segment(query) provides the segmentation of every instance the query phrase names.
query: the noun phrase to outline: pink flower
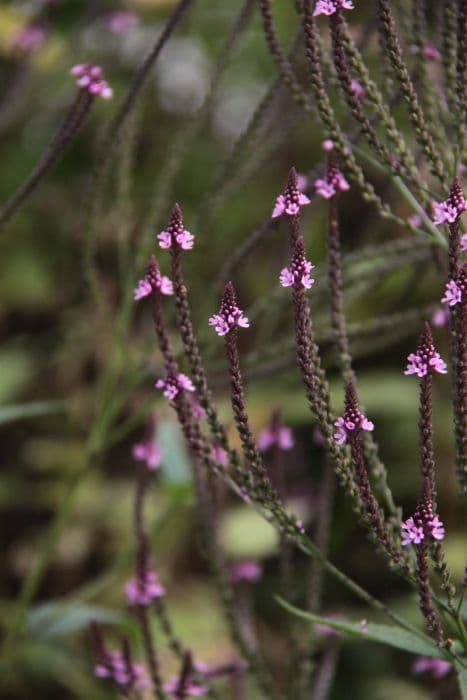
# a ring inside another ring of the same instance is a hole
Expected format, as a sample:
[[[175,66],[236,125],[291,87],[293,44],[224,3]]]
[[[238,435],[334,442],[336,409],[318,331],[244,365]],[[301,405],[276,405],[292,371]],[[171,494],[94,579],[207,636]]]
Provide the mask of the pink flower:
[[[291,263],[289,268],[282,269],[280,276],[280,284],[284,287],[294,286],[296,289],[301,288],[310,289],[313,285],[315,280],[310,277],[310,272],[314,267],[311,262],[307,261],[305,255],[305,246],[303,236],[299,236],[295,244]]]
[[[164,249],[177,248],[188,250],[192,249],[194,244],[194,236],[184,228],[183,217],[183,213],[180,206],[177,202],[173,208],[167,229],[158,234],[157,237],[160,247]]]
[[[142,575],[138,574],[129,581],[125,586],[125,590],[129,604],[134,605],[147,606],[154,600],[164,596],[166,592],[164,587],[160,583],[157,574],[154,570],[147,568]]]
[[[439,308],[433,314],[432,319],[432,324],[437,327],[442,327],[446,326],[449,320],[450,314],[449,309]]]
[[[279,195],[276,201],[274,209],[272,214],[272,218],[277,218],[283,215],[296,216],[299,214],[301,208],[309,204],[310,202],[309,198],[304,194],[300,192],[298,178],[297,174],[294,168],[291,168],[288,178],[287,184],[283,194]]]
[[[211,316],[208,322],[216,331],[219,336],[225,336],[237,327],[245,328],[249,328],[249,321],[237,304],[235,292],[232,282],[228,282],[225,287],[221,302],[219,313]]]
[[[318,178],[314,183],[316,194],[326,199],[328,199],[336,195],[338,191],[346,191],[351,187],[343,175],[338,169],[334,163],[330,162],[326,174],[324,178]]]
[[[257,562],[253,560],[244,560],[232,566],[230,574],[231,580],[236,583],[243,581],[253,583],[257,582],[262,577],[262,566]]]
[[[463,212],[467,210],[467,202],[464,196],[463,191],[458,178],[455,178],[450,190],[448,197],[443,201],[439,203],[433,203],[433,209],[434,215],[433,222],[437,225],[445,223],[454,223],[461,216]]]
[[[457,279],[448,281],[445,289],[445,293],[441,301],[451,306],[454,306],[467,300],[467,263],[464,263],[463,267],[462,267]]]
[[[317,16],[323,14],[329,16],[335,13],[337,10],[342,9],[350,10],[354,9],[352,0],[317,0],[316,4],[314,9],[313,16]]]
[[[424,57],[429,60],[436,62],[441,62],[441,54],[439,50],[432,44],[426,44],[423,48],[422,52]]]
[[[338,430],[334,434],[334,438],[338,444],[344,444],[348,439],[358,436],[361,431],[374,431],[374,424],[366,418],[359,408],[357,395],[353,385],[350,381],[346,386],[345,407],[344,415],[336,420],[334,424]]]
[[[366,92],[362,85],[355,79],[351,79],[351,87],[353,92],[355,96],[361,98],[365,96]]]
[[[227,451],[220,446],[216,445],[212,447],[212,457],[215,463],[223,467],[227,466],[229,462],[229,457]]]
[[[176,377],[169,375],[164,379],[160,379],[155,382],[155,388],[163,390],[163,394],[167,399],[172,400],[177,396],[179,392],[183,390],[191,392],[195,392],[195,388],[189,377],[183,373],[179,373]]]
[[[139,281],[138,285],[134,291],[134,299],[139,300],[156,292],[158,292],[164,295],[173,295],[173,285],[170,279],[166,276],[161,275],[159,267],[154,256],[152,255],[148,264],[145,277]]]
[[[445,535],[444,525],[438,516],[433,513],[432,488],[432,484],[429,477],[424,477],[422,493],[419,499],[415,513],[402,524],[402,540],[401,545],[406,546],[412,544],[418,545],[426,538],[438,540],[442,540]]]
[[[117,650],[106,651],[95,667],[95,675],[100,678],[107,678],[111,679],[120,685],[132,688],[138,691],[148,690],[151,686],[149,675],[143,665],[136,663],[128,663],[125,659],[123,653]]]
[[[416,659],[411,668],[412,672],[416,674],[428,673],[436,680],[443,678],[451,671],[452,667],[450,662],[438,658],[421,656]]]
[[[26,54],[30,54],[38,50],[45,41],[46,39],[46,30],[39,24],[35,24],[33,23],[19,30],[10,40],[10,45],[12,49]]]
[[[431,330],[429,324],[425,323],[418,345],[417,352],[409,354],[407,367],[404,373],[406,375],[416,375],[421,378],[425,377],[427,374],[435,372],[444,374],[447,373],[447,365],[435,349]]]
[[[327,152],[331,152],[334,148],[334,142],[330,139],[326,139],[321,144],[323,149]]]
[[[414,226],[414,227],[419,228],[422,224],[422,217],[418,214],[413,214],[408,218],[408,222]]]
[[[113,91],[106,80],[104,79],[102,69],[98,66],[87,63],[74,66],[70,71],[71,75],[76,76],[78,79],[76,83],[78,87],[85,90],[92,96],[99,96],[105,99],[111,99],[113,95]]]
[[[139,18],[135,13],[124,10],[116,10],[116,11],[109,13],[105,19],[105,23],[109,30],[118,35],[122,35],[127,33],[139,25]]]
[[[132,449],[132,455],[135,460],[145,462],[150,471],[155,471],[160,465],[162,458],[162,450],[154,439],[149,439],[144,442],[135,444]]]
[[[292,431],[290,427],[286,426],[281,423],[280,411],[277,408],[272,415],[268,427],[261,432],[258,439],[258,446],[261,451],[266,451],[275,445],[282,450],[289,450],[293,448],[294,442]]]
[[[182,700],[188,697],[199,697],[207,695],[209,688],[189,679],[183,680],[183,678],[173,677],[164,684],[164,691],[170,695],[176,700]]]

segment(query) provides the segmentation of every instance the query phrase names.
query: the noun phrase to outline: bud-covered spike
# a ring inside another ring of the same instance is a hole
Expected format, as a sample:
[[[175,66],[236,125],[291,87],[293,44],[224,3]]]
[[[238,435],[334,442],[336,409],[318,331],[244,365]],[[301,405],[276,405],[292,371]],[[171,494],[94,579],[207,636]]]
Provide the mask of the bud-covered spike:
[[[235,290],[233,285],[230,281],[226,283],[222,297],[219,313],[210,317],[208,324],[214,326],[216,331],[219,336],[225,336],[237,327],[248,328],[249,324],[248,318],[244,314],[242,310],[238,307],[237,303]]]
[[[310,289],[314,283],[314,279],[310,278],[310,273],[314,266],[306,258],[305,242],[303,236],[298,236],[297,240],[295,241],[291,263],[289,268],[284,268],[280,274],[280,282],[283,287],[293,286],[297,289],[301,288]]]

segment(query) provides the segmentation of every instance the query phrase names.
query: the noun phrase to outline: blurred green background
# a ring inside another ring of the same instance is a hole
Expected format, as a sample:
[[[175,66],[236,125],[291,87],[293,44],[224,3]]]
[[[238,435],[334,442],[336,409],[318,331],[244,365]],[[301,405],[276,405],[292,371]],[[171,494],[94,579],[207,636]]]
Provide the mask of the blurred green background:
[[[61,1],[41,9],[39,2],[3,2],[0,7],[0,201],[5,201],[28,174],[55,131],[75,92],[69,68],[88,59],[101,65],[115,93],[112,102],[98,101],[75,142],[0,237],[0,484],[2,556],[0,600],[4,645],[0,669],[0,697],[97,700],[115,695],[94,677],[87,635],[88,619],[97,618],[139,640],[121,588],[132,572],[134,549],[130,521],[136,474],[130,446],[141,439],[148,417],[157,408],[164,461],[147,507],[154,560],[168,593],[167,600],[177,630],[199,659],[216,664],[236,657],[196,535],[194,498],[188,458],[171,411],[151,387],[161,368],[147,305],[133,306],[131,292],[175,200],[183,204],[187,228],[198,237],[193,252],[186,255],[186,270],[195,319],[223,417],[231,425],[221,344],[206,325],[207,317],[217,311],[222,267],[255,229],[267,219],[292,163],[304,175],[322,163],[321,127],[296,109],[285,89],[279,89],[258,136],[243,150],[235,146],[276,76],[262,37],[260,19],[255,13],[206,107],[201,112],[229,31],[241,8],[229,0],[196,2],[163,52],[117,150],[103,192],[92,189],[101,141],[135,71],[159,33],[174,3],[170,0],[136,0],[125,5],[139,21],[121,35],[109,28],[109,14],[119,8],[115,2]],[[362,402],[373,421],[394,492],[405,514],[411,513],[418,492],[417,385],[402,373],[406,356],[414,347],[421,319],[432,314],[443,288],[424,240],[404,251],[405,232],[381,220],[354,190],[342,197],[342,231],[349,316]],[[242,306],[254,323],[241,340],[253,428],[258,431],[267,423],[272,405],[279,404],[296,437],[296,447],[288,458],[286,480],[311,534],[315,528],[316,494],[323,467],[323,453],[312,441],[313,428],[294,363],[288,295],[277,291],[277,274],[287,259],[286,228],[281,225],[270,232],[233,273]],[[260,640],[280,684],[284,681],[289,619],[273,599],[279,588],[276,534],[227,495],[218,533],[231,561],[254,557],[264,563],[264,578],[250,590]],[[451,683],[429,684],[409,673],[413,657],[381,646],[343,641],[332,699],[372,700],[453,697]],[[414,595],[374,553],[341,491],[337,491],[330,542],[330,558],[376,596],[419,623]],[[447,553],[457,579],[461,578],[465,546],[455,479],[449,379],[439,379],[434,389],[440,511],[448,530]],[[303,231],[317,274],[312,299],[318,333],[330,372],[337,410],[341,407],[342,389],[330,344],[325,272],[326,203],[315,200],[303,215]],[[371,615],[333,581],[326,579],[324,611],[359,620]],[[45,40],[34,51],[15,47],[15,36],[39,12]],[[276,3],[281,37],[288,46],[297,30],[292,3]],[[370,178],[402,217],[410,214],[382,173],[369,171]],[[302,590],[307,561],[297,554],[295,574],[297,589]],[[366,22],[365,7],[351,19],[357,39]],[[176,668],[169,652],[163,651],[164,676]],[[436,335],[443,357],[448,352],[445,328]],[[367,60],[378,68],[371,41]],[[169,259],[159,255],[164,273]],[[256,698],[253,686],[245,697]]]

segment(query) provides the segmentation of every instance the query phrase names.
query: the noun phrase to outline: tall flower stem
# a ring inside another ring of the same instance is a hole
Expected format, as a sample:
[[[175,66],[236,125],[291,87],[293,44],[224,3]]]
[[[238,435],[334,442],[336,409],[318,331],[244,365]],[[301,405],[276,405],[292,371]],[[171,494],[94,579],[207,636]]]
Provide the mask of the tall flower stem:
[[[9,221],[28,197],[33,193],[44,177],[51,169],[73,140],[83,124],[93,102],[93,96],[86,90],[80,89],[68,110],[60,127],[43,153],[38,163],[26,180],[0,209],[0,229]]]
[[[428,571],[428,545],[425,538],[417,547],[417,578],[419,590],[420,608],[425,619],[428,632],[435,640],[440,647],[444,644],[444,633],[437,613],[434,607]]]

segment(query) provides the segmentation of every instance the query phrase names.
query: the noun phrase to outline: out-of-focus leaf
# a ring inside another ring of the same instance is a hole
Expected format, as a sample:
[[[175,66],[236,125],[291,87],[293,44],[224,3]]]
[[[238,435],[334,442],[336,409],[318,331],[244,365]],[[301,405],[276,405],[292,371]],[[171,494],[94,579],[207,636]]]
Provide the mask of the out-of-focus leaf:
[[[233,558],[242,558],[247,557],[262,558],[275,552],[277,547],[277,535],[274,528],[256,513],[245,506],[241,505],[228,510],[223,517],[220,526],[219,536],[225,550],[228,555]]]
[[[38,639],[51,639],[70,635],[87,628],[92,619],[103,623],[118,623],[121,619],[121,615],[116,611],[100,606],[75,602],[68,604],[53,602],[48,602],[34,607],[29,613],[27,623],[29,631]]]
[[[0,402],[5,403],[14,399],[18,394],[28,383],[33,373],[33,360],[31,355],[22,348],[16,348],[9,347],[0,351]]]
[[[407,651],[413,654],[428,656],[439,658],[445,658],[441,651],[427,638],[426,640],[407,630],[394,626],[371,623],[367,623],[363,631],[362,624],[322,617],[299,609],[291,605],[279,597],[277,597],[278,602],[290,612],[313,623],[329,627],[343,633],[369,641],[374,641]]]
[[[55,400],[45,401],[31,402],[24,404],[20,404],[0,406],[0,425],[19,420],[62,412],[66,407],[66,401]]]

